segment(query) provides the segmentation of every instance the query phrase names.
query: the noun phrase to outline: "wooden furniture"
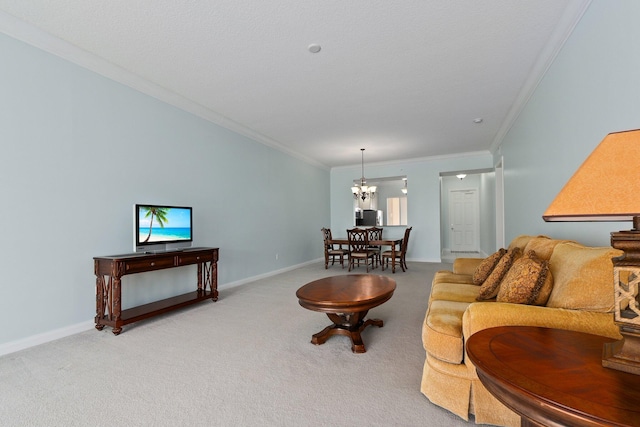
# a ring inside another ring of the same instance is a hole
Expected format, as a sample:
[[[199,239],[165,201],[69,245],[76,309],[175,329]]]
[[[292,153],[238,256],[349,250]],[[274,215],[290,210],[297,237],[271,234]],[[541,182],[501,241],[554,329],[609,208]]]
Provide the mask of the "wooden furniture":
[[[506,326],[487,329],[476,333],[467,340],[466,349],[468,356],[475,366],[481,382],[500,401],[521,416],[521,426],[640,426],[640,382],[636,375],[602,367],[602,345],[616,340],[608,338],[579,332],[537,327]]]
[[[347,258],[348,260],[348,249],[342,247],[342,244],[335,244],[331,242],[332,238],[332,234],[330,228],[322,228],[324,249],[325,269],[329,269],[328,268],[329,259],[331,262],[332,266],[337,258],[340,262],[340,264],[344,269],[344,259]],[[338,245],[337,248],[334,246]]]
[[[399,253],[403,239],[384,239],[380,240],[375,240],[367,242],[372,245],[389,246],[392,254],[391,260],[392,264],[392,272],[395,273],[395,268],[397,256],[395,255]],[[339,244],[343,244],[348,245],[348,238],[332,238],[330,243]]]
[[[375,226],[370,228],[366,229],[367,233],[367,239],[369,243],[368,248],[374,252],[374,261],[376,266],[382,264],[381,253],[381,246],[370,243],[378,240],[382,240],[382,235],[383,229]]]
[[[386,266],[388,266],[389,259],[392,259],[392,267],[394,267],[395,261],[397,258],[404,273],[408,268],[406,262],[406,254],[408,245],[409,237],[412,227],[409,227],[405,229],[404,237],[400,246],[400,254],[395,249],[395,245],[393,245],[392,250],[389,250],[382,253],[382,269],[384,270],[386,260]]]
[[[366,265],[366,271],[369,272],[369,260],[371,260],[371,266],[374,267],[374,261],[375,251],[371,250],[369,247],[367,232],[368,231],[364,229],[355,228],[347,230],[349,249],[349,272],[353,268],[356,261],[360,264],[360,261],[365,261]]]
[[[392,254],[391,260],[392,262],[392,273],[395,273],[396,260],[399,258],[395,255],[399,253],[400,248],[403,239],[383,239],[379,240],[371,241],[370,244],[378,245],[383,246],[389,246]],[[381,263],[383,271],[385,269],[384,264]]]
[[[112,256],[94,257],[94,270],[96,278],[96,305],[95,328],[101,331],[105,325],[113,327],[113,334],[118,335],[122,330],[122,326],[176,309],[209,299],[216,301],[218,297],[217,284],[217,272],[218,248],[191,248],[180,251],[152,254],[136,253]],[[197,289],[192,292],[128,309],[122,311],[122,277],[126,275],[197,264]]]
[[[367,352],[361,337],[361,333],[368,325],[383,326],[383,321],[379,319],[363,320],[370,309],[380,305],[390,299],[395,291],[396,285],[395,281],[385,276],[373,275],[344,275],[324,278],[308,283],[297,290],[296,295],[301,306],[310,310],[326,313],[333,324],[312,336],[311,343],[318,345],[323,344],[330,337],[336,334],[351,337],[353,353],[362,353]]]

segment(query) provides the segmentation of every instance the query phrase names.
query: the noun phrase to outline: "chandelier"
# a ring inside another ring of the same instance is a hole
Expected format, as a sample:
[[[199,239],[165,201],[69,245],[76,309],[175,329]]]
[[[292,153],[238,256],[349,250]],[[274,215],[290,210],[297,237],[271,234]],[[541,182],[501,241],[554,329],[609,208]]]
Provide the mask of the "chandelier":
[[[360,198],[364,202],[368,198],[374,198],[377,187],[375,186],[366,186],[366,180],[364,176],[364,148],[361,148],[362,158],[362,173],[360,181],[360,185],[356,184],[350,188],[354,196],[354,200]]]

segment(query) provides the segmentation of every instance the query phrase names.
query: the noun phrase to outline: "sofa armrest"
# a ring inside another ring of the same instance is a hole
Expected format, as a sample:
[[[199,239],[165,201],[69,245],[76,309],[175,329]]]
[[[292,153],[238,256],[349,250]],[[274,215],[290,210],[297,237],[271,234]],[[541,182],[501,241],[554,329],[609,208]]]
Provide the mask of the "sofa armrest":
[[[457,274],[472,275],[483,260],[483,258],[456,258],[453,263],[453,273]]]
[[[618,339],[622,338],[619,332],[619,328],[615,325],[612,313],[606,313],[564,309],[528,305],[493,302],[476,302],[470,304],[463,315],[462,330],[464,342],[476,332],[493,327],[504,326],[534,326],[576,331]],[[475,368],[466,355],[466,347],[464,362],[472,371],[475,377]]]
[[[535,326],[570,330],[620,339],[619,328],[615,325],[612,313],[605,313],[554,308],[539,306],[494,302],[476,302],[470,304],[463,315],[463,335],[465,340],[474,333],[488,328],[502,326]]]

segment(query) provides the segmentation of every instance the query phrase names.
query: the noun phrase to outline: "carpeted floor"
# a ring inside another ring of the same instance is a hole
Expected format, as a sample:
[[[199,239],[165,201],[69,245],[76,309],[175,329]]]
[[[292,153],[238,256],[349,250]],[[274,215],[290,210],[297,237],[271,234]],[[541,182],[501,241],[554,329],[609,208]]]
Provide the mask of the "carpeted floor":
[[[424,355],[421,340],[421,328],[433,273],[448,265],[425,263],[409,263],[409,271],[392,274],[375,269],[372,273],[389,275],[397,281],[397,291],[388,302],[371,310],[368,316],[384,319],[384,328],[369,327],[362,333],[367,353],[353,354],[347,337],[335,336],[319,347],[310,343],[311,336],[331,323],[326,315],[304,309],[298,303],[294,292],[303,284],[321,277],[349,273],[335,266],[325,270],[320,262],[269,278],[233,288],[222,288],[218,302],[208,302],[125,327],[121,336],[114,336],[108,326],[101,332],[92,330],[5,356],[0,358],[0,426],[375,426],[461,426],[469,424],[449,412],[430,403],[419,391]],[[366,273],[363,266],[351,273]]]

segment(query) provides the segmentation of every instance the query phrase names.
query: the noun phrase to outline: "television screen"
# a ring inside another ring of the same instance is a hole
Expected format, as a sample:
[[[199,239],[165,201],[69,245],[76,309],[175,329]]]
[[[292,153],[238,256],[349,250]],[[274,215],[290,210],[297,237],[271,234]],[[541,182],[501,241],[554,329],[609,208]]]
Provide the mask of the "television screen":
[[[192,207],[186,207],[140,204],[134,205],[134,251],[139,252],[145,251],[149,252],[173,250],[191,246],[193,238]]]

